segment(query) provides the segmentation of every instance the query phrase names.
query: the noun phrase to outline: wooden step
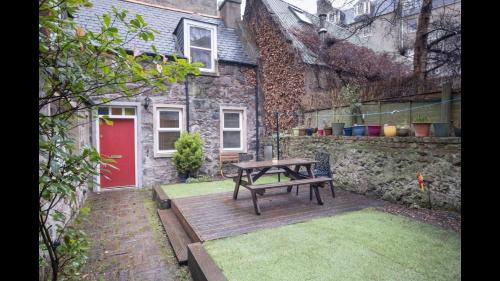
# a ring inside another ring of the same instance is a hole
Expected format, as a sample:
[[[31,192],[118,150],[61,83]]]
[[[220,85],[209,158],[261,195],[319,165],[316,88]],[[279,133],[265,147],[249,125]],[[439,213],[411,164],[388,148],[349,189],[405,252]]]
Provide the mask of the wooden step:
[[[198,242],[188,245],[189,260],[188,265],[189,271],[190,269],[192,279],[196,281],[227,281],[227,279],[211,257],[204,248],[201,243]]]
[[[194,242],[189,237],[184,230],[178,219],[174,213],[171,209],[159,209],[158,214],[174,251],[178,261],[181,264],[186,264],[188,260],[187,245]]]

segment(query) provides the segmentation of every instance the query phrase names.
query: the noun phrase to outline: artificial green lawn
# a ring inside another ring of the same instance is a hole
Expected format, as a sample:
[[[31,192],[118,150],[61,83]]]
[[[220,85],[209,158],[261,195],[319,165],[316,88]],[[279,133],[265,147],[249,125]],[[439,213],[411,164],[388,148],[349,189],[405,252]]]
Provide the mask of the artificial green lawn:
[[[407,218],[370,209],[363,210],[272,229],[268,229],[234,237],[204,242],[204,247],[223,271],[228,280],[285,280],[289,281],[296,280],[460,280],[461,241],[458,234]]]
[[[186,197],[202,195],[213,193],[232,191],[234,190],[235,184],[232,179],[225,179],[227,180],[217,181],[196,183],[192,183],[188,184],[184,183],[179,184],[163,185],[162,188],[168,197],[172,199]],[[274,175],[272,176],[263,176],[255,182],[259,184],[264,183],[269,183],[278,181],[278,175]],[[281,175],[281,181],[288,180],[290,179],[282,176]]]

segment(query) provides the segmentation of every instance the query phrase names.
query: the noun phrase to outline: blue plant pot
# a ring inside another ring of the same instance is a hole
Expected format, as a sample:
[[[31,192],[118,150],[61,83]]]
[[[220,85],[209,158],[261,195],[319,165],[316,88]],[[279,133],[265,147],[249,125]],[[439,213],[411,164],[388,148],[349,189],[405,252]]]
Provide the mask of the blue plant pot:
[[[344,135],[347,136],[352,136],[352,131],[353,133],[352,127],[346,127],[342,130],[344,131]]]
[[[356,136],[364,136],[365,134],[365,130],[366,126],[364,125],[359,125],[351,127],[353,128],[353,135]]]
[[[312,136],[313,132],[313,128],[306,128],[306,135],[308,136]]]

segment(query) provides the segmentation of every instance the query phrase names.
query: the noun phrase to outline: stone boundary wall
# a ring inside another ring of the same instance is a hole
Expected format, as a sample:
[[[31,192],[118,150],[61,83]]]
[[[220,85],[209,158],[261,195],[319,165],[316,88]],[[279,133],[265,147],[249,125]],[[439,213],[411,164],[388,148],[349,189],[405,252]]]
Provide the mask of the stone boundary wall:
[[[330,154],[330,163],[335,187],[358,193],[376,197],[393,202],[411,206],[428,207],[428,196],[418,189],[417,173],[421,172],[425,178],[435,180],[431,187],[432,208],[457,211],[461,211],[461,138],[455,137],[440,138],[434,137],[391,137],[345,136],[286,136],[280,138],[280,158],[299,157],[305,157],[314,158],[315,152],[326,152]],[[276,156],[276,136],[263,138],[262,145],[273,145],[273,156]]]

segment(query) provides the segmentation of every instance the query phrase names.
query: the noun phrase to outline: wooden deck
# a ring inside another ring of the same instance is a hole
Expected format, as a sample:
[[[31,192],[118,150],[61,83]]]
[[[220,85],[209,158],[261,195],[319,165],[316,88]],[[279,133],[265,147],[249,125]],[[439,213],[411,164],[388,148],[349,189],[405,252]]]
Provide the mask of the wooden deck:
[[[332,199],[330,187],[320,188],[321,196],[325,205],[318,205],[315,199],[309,201],[309,187],[300,187],[298,197],[295,193],[295,187],[291,193],[286,193],[286,188],[273,190],[268,190],[264,196],[258,196],[262,214],[258,217],[254,211],[250,192],[241,188],[237,201],[232,199],[232,192],[218,193],[200,196],[175,199],[172,200],[172,208],[193,241],[204,241],[233,236],[268,228],[276,227],[322,217],[329,216],[344,212],[358,210],[369,207],[382,206],[385,202],[349,192],[336,189],[336,197]]]

